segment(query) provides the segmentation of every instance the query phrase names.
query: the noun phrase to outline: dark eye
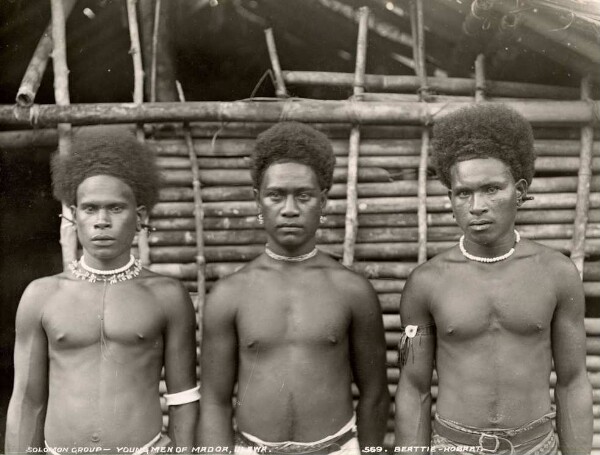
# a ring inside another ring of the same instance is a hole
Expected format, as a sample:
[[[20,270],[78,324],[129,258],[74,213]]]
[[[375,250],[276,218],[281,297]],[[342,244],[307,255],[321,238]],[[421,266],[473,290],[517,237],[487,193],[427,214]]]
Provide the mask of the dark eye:
[[[456,193],[457,198],[458,197],[461,198],[465,198],[469,197],[469,192],[465,190],[461,190]]]
[[[121,213],[123,211],[123,207],[119,206],[114,206],[110,208],[111,213]]]
[[[275,201],[277,201],[281,200],[282,196],[280,192],[279,192],[273,191],[275,192],[271,192],[267,195],[271,200]]]
[[[497,187],[488,187],[486,191],[488,195],[489,194],[494,194],[498,192],[499,188]]]
[[[298,193],[297,199],[302,202],[306,202],[310,200],[311,199],[311,195],[308,193],[300,193],[299,195]]]
[[[87,214],[91,214],[94,213],[94,208],[91,206],[86,206],[82,208],[83,212]]]

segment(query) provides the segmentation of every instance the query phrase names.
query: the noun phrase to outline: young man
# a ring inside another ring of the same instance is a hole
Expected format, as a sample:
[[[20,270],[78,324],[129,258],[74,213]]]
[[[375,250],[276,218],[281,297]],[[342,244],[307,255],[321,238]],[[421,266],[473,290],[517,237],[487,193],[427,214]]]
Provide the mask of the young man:
[[[403,291],[400,311],[404,332],[400,343],[401,373],[396,398],[396,443],[403,452],[420,445],[424,450],[532,454],[553,454],[557,452],[557,441],[551,424],[554,417],[562,454],[590,453],[592,437],[592,398],[585,363],[584,298],[580,277],[572,262],[562,254],[529,240],[521,238],[515,228],[516,209],[527,199],[527,190],[534,172],[533,134],[528,122],[515,112],[503,106],[486,104],[463,109],[442,119],[434,128],[434,156],[439,178],[448,187],[455,219],[464,233],[457,246],[437,256],[412,272]],[[431,384],[434,361],[438,377],[438,393],[434,421],[431,429]],[[550,403],[550,373],[554,361],[556,412]]]
[[[53,162],[53,178],[55,197],[71,205],[73,220],[83,252],[81,259],[71,264],[67,272],[33,281],[23,294],[16,317],[15,384],[8,411],[6,453],[41,451],[53,453],[86,449],[111,454],[123,449],[132,452],[171,444],[191,448],[198,410],[195,368],[195,314],[188,295],[179,282],[144,269],[130,253],[132,242],[146,213],[156,202],[159,182],[157,169],[150,152],[138,143],[133,136],[115,128],[75,135],[71,157],[56,156]],[[171,403],[168,435],[161,434],[162,416],[158,390],[163,364]]]
[[[334,453],[341,450],[349,454],[359,452],[359,446],[378,446],[382,443],[389,405],[385,366],[385,344],[381,312],[376,294],[366,279],[347,269],[315,248],[315,237],[331,185],[335,159],[329,142],[323,134],[306,125],[295,123],[280,123],[259,135],[252,158],[252,173],[260,223],[264,225],[268,240],[264,253],[236,273],[218,283],[212,291],[205,309],[202,351],[202,385],[203,401],[200,420],[200,445],[235,447],[236,452]],[[351,387],[353,379],[361,395],[354,414]],[[236,383],[236,403],[231,405]],[[237,427],[235,432],[231,421],[234,415]]]

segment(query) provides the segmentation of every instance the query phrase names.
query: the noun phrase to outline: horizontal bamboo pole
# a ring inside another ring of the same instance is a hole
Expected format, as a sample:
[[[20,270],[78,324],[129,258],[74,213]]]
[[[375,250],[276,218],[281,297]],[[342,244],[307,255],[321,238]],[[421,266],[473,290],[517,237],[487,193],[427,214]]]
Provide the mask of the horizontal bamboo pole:
[[[404,242],[400,243],[386,242],[384,243],[365,243],[357,244],[355,254],[356,260],[385,260],[414,259],[417,254],[417,243]],[[237,245],[206,246],[206,262],[231,262],[249,261],[263,252],[265,244]],[[151,252],[151,262],[193,262],[195,258],[195,248],[191,246],[155,246]],[[568,252],[571,244],[570,239],[540,239],[539,243],[563,252]],[[428,250],[430,257],[440,253],[456,245],[456,242],[428,242]],[[322,250],[335,256],[341,256],[342,246],[334,244],[320,245]],[[600,239],[590,239],[586,244],[586,253],[591,254],[598,251],[600,247]]]
[[[207,186],[221,185],[252,185],[250,173],[247,169],[212,169],[208,170],[200,169],[200,176],[202,183]],[[192,170],[165,170],[161,172],[163,183],[168,186],[187,185],[192,181]],[[371,167],[359,169],[358,174],[359,181],[364,182],[384,182],[391,181],[391,176],[387,170],[380,168]],[[333,176],[334,182],[345,182],[348,170],[342,168],[335,168]]]
[[[399,279],[404,280],[416,266],[416,262],[369,261],[355,262],[353,269],[368,278],[374,280]],[[183,280],[193,280],[195,276],[195,263],[153,263],[150,268],[156,272]],[[206,265],[206,280],[217,280],[232,274],[241,268],[246,262],[212,262]],[[383,294],[379,296],[384,312],[397,311],[400,294]],[[600,270],[597,263],[586,262],[584,270],[584,281],[600,281]],[[586,318],[586,333],[591,336],[600,336],[600,319]],[[600,362],[597,367],[600,369]]]
[[[412,227],[390,227],[386,228],[361,228],[356,237],[356,243],[412,242],[418,241],[418,228]],[[252,230],[240,230],[233,232],[229,230],[214,230],[204,232],[203,236],[204,242],[208,245],[243,245],[267,242],[266,230],[260,229]],[[563,224],[545,225],[525,225],[519,226],[518,230],[522,237],[533,239],[571,239],[574,231],[573,225]],[[153,232],[149,239],[149,245],[154,246],[181,245],[196,245],[196,235],[194,231],[170,231]],[[449,226],[447,227],[430,227],[427,231],[428,241],[457,241],[463,233],[458,226]],[[317,231],[316,236],[317,243],[322,244],[339,243],[344,241],[344,230],[340,228],[336,229],[322,228]],[[589,225],[586,230],[586,238],[600,238],[600,225]]]
[[[254,147],[255,138],[237,138],[219,137],[213,142],[212,138],[199,138],[194,143],[194,149],[199,157],[249,157]],[[421,144],[419,139],[378,138],[374,139],[361,140],[360,149],[361,156],[419,156]],[[535,152],[539,156],[573,156],[578,157],[580,153],[580,145],[578,141],[563,139],[537,139],[534,143]],[[153,140],[147,142],[159,156],[173,156],[188,157],[187,148],[183,139],[171,139]],[[349,151],[348,140],[330,139],[335,156],[348,156]],[[596,156],[600,155],[600,141],[595,141],[593,148],[593,152]],[[0,145],[8,141],[3,141],[2,135],[7,133],[0,133]]]
[[[578,99],[579,91],[575,88],[528,83],[495,81],[486,81],[486,93],[491,96],[501,96],[530,98],[567,99]],[[286,82],[294,85],[311,85],[352,87],[354,79],[354,73],[319,72],[313,71],[284,71],[283,75]],[[419,78],[415,76],[377,75],[365,74],[365,88],[370,91],[384,90],[415,93],[421,86]],[[434,92],[457,95],[473,95],[475,91],[475,79],[427,77],[427,84]]]
[[[420,160],[419,156],[376,156],[358,157],[358,165],[363,169],[367,167],[394,168],[418,168]],[[579,169],[579,163],[580,159],[577,157],[569,157],[553,156],[551,157],[538,157],[535,163],[535,168],[537,172],[577,172]],[[216,170],[239,169],[247,170],[249,166],[249,161],[245,158],[216,158],[198,158],[198,166],[202,169],[212,169]],[[189,159],[181,157],[160,157],[156,159],[160,168],[167,169],[189,169]],[[600,171],[600,156],[591,159],[592,170],[596,172]],[[348,157],[337,157],[336,162],[336,167],[346,167],[348,163]],[[428,167],[432,166],[431,159],[429,159]]]
[[[359,197],[382,197],[405,196],[417,196],[417,180],[406,180],[377,183],[359,183],[357,187]],[[202,188],[202,197],[205,202],[228,201],[249,201],[254,200],[253,186],[217,186]],[[578,184],[578,178],[574,176],[564,176],[562,177],[542,177],[534,179],[532,185],[529,190],[533,193],[575,192]],[[159,198],[160,202],[185,202],[193,200],[193,190],[188,187],[167,187],[160,190]],[[427,185],[427,194],[430,196],[434,195],[438,196],[447,194],[449,190],[436,180],[428,180]],[[334,184],[328,194],[329,199],[340,199],[346,196],[346,184]],[[600,191],[600,176],[593,176],[590,181],[592,191]]]
[[[208,140],[199,142],[199,146],[195,148],[199,156],[247,156],[250,152],[248,139],[254,141],[256,136],[268,128],[273,123],[246,123],[232,122],[223,124],[212,122],[195,122],[192,128],[193,137]],[[361,130],[361,134],[366,140],[361,141],[361,155],[385,155],[389,149],[395,154],[418,154],[421,132],[421,128],[413,126],[382,126],[364,125]],[[579,156],[579,128],[533,128],[536,153],[541,156]],[[13,131],[0,131],[0,148],[17,149],[33,146],[56,147],[58,142],[56,128],[38,128]],[[150,131],[158,139],[147,141],[160,147],[160,153],[169,154],[185,154],[182,148],[183,140],[183,133],[177,124],[173,124],[173,128],[157,129]],[[331,138],[335,154],[343,155],[348,153],[340,145],[347,146],[347,139],[349,135],[349,126],[345,124],[312,124]],[[211,145],[212,138],[222,128],[223,132],[218,134],[213,152]],[[595,141],[593,155],[600,153],[600,143]],[[242,149],[229,152],[232,146]],[[397,145],[388,142],[386,141],[397,141]],[[241,140],[241,145],[232,145]],[[181,139],[172,139],[177,136]],[[414,142],[411,146],[410,141]]]
[[[117,123],[207,121],[275,122],[282,118],[290,121],[334,123],[344,122],[362,124],[410,124],[415,125],[428,124],[463,107],[465,103],[404,103],[333,101],[306,100],[284,101],[269,101],[197,102],[177,103],[173,102],[137,104],[132,103],[72,104],[67,106],[51,105],[35,105],[30,107],[0,106],[0,125],[34,125],[39,127],[54,126],[60,123],[70,123],[76,125],[87,125]],[[546,124],[577,125],[597,122],[600,110],[600,101],[546,101],[530,100],[505,103],[523,115],[532,124]]]
[[[359,199],[358,207],[359,213],[371,213],[375,214],[407,212],[416,211],[418,202],[416,197],[383,197],[381,198],[363,198]],[[257,214],[256,203],[249,201],[225,201],[221,202],[209,202],[205,203],[205,216],[252,216]],[[571,209],[575,207],[576,201],[576,193],[539,193],[534,195],[535,199],[527,202],[527,209]],[[185,202],[163,202],[156,204],[151,215],[158,218],[192,216],[193,210],[193,203]],[[449,199],[445,196],[430,196],[427,201],[427,211],[439,212],[448,211],[452,208]],[[345,214],[346,205],[345,200],[329,200],[326,209],[326,214]],[[590,209],[600,208],[600,193],[590,194]]]
[[[517,213],[517,225],[524,224],[571,224],[574,216],[574,210],[534,210],[520,209]],[[417,226],[417,220],[416,213],[394,214],[369,214],[359,215],[360,225],[366,227],[390,227]],[[227,229],[234,230],[260,228],[254,215],[242,217],[226,217],[212,216],[204,219],[205,230],[214,230]],[[157,218],[150,221],[154,229],[161,230],[194,230],[193,218],[170,217],[172,218]],[[428,213],[428,226],[455,226],[456,222],[450,213]],[[328,215],[322,226],[332,228],[344,226],[344,215]],[[600,223],[600,211],[594,209],[590,214],[590,223]]]

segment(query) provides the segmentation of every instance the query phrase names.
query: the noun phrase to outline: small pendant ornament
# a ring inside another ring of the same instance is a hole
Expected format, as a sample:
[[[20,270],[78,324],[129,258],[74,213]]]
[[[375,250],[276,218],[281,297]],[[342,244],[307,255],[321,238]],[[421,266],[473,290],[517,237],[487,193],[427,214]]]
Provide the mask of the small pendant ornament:
[[[126,281],[137,277],[141,273],[142,267],[141,261],[130,254],[130,259],[126,265],[117,269],[109,270],[101,270],[90,267],[85,261],[84,255],[79,261],[75,260],[69,264],[69,268],[72,274],[78,279],[87,281],[91,283],[102,282],[108,282],[108,284],[115,284],[119,282]]]
[[[463,234],[460,238],[459,243],[459,248],[463,256],[470,260],[483,263],[493,263],[502,261],[508,258],[514,254],[515,250],[516,244],[520,242],[520,235],[518,231],[514,230],[515,238],[515,243],[513,247],[509,251],[503,255],[491,258],[475,256],[467,252],[464,246],[464,241],[465,237]]]

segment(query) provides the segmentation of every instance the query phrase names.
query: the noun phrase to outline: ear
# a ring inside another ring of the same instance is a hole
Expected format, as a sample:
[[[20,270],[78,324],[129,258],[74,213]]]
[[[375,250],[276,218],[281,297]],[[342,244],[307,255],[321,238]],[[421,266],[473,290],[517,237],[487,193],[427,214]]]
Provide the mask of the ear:
[[[76,206],[74,205],[70,205],[69,208],[71,212],[71,218],[73,223],[76,224]]]
[[[323,211],[325,210],[328,199],[328,190],[322,190],[320,194],[320,203],[321,211]]]
[[[146,206],[142,205],[141,205],[136,208],[137,222],[138,231],[139,230],[141,230],[142,224],[143,224],[147,221],[148,213]]]
[[[253,188],[253,190],[254,200],[257,206],[259,212],[261,212],[262,206],[261,208],[260,195],[259,189],[255,188]]]
[[[527,196],[528,184],[526,180],[524,179],[519,179],[515,184],[515,188],[517,196],[517,206],[521,206],[523,202],[527,200]]]

